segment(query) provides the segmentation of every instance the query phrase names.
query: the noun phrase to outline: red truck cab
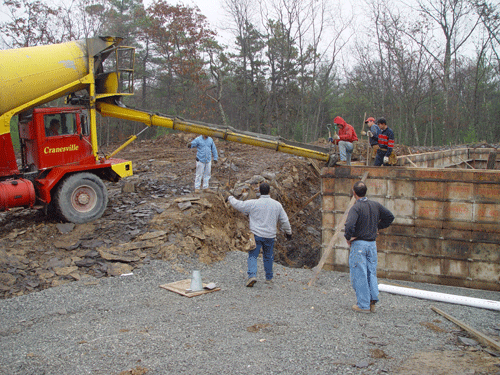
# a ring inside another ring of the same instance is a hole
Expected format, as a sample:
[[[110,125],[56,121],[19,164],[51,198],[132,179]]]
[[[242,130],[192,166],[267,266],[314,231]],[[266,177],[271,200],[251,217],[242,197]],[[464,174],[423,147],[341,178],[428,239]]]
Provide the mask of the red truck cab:
[[[19,131],[21,146],[21,154],[23,165],[26,169],[32,171],[45,169],[63,165],[77,164],[89,157],[93,157],[90,136],[90,131],[87,110],[82,107],[65,107],[63,108],[36,108],[27,116],[20,116]]]

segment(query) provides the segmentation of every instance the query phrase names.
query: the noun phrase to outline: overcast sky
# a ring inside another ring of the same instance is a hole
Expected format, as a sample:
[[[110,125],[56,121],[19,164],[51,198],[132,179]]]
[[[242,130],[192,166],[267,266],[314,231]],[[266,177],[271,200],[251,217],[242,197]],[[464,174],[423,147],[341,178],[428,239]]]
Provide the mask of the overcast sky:
[[[224,10],[222,8],[220,0],[187,0],[175,1],[167,0],[168,3],[174,5],[182,4],[183,5],[192,7],[197,6],[200,10],[201,14],[205,16],[210,24],[212,29],[216,30],[221,37],[223,41],[227,43],[227,38],[229,38],[230,34],[223,30],[226,17]],[[147,7],[154,1],[151,0],[143,0],[144,6]]]

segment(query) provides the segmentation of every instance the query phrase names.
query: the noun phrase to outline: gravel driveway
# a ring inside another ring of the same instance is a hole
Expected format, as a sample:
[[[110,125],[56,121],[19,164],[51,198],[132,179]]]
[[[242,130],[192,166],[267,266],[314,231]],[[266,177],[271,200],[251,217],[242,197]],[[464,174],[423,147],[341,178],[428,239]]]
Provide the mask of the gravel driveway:
[[[97,279],[89,278],[28,295],[0,301],[0,373],[5,374],[310,374],[361,374],[396,373],[414,353],[434,351],[463,351],[457,343],[457,336],[466,336],[457,326],[433,312],[429,306],[435,306],[475,328],[498,338],[500,312],[381,293],[377,313],[361,314],[350,311],[355,299],[348,274],[322,271],[314,287],[306,287],[312,275],[312,270],[288,268],[275,264],[275,282],[271,287],[263,282],[262,262],[259,258],[258,283],[252,288],[244,287],[247,253],[230,252],[224,261],[208,265],[187,258],[176,264],[159,261],[150,262],[131,276]],[[204,283],[214,282],[221,287],[220,291],[190,298],[162,289],[159,285],[189,278],[194,269],[200,269]],[[396,282],[400,285],[500,301],[500,293],[409,282]]]

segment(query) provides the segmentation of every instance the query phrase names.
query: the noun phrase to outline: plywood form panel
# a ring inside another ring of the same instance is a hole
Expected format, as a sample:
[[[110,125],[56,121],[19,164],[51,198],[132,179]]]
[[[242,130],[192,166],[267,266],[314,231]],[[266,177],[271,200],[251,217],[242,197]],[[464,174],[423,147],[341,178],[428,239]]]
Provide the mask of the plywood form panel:
[[[442,182],[440,187],[445,189],[444,198],[454,201],[466,201],[470,202],[474,201],[474,185],[468,182],[463,182],[450,182],[443,184]]]
[[[441,230],[442,235],[442,239],[455,240],[469,242],[467,243],[472,242],[472,231],[470,230],[463,230],[455,228],[451,229],[443,228],[442,232]]]
[[[384,234],[380,234],[377,238],[377,249],[382,249],[389,253],[404,253],[409,254],[413,253],[414,242],[414,238],[412,237],[396,236]]]
[[[476,262],[472,262],[470,265],[470,278],[474,280],[485,281],[492,281],[497,282],[500,288],[500,264],[496,263]]]
[[[474,221],[482,224],[495,223],[500,227],[500,203],[479,203],[474,205]]]
[[[426,220],[437,221],[441,222],[444,218],[444,202],[440,201],[418,200],[415,204],[415,213],[416,219],[425,221]]]
[[[441,255],[446,258],[451,259],[462,259],[466,260],[470,258],[471,248],[471,244],[470,242],[455,240],[450,240],[445,238],[445,239],[441,241],[442,246],[441,247]]]
[[[334,252],[333,251],[334,255],[335,263],[339,265],[344,265],[348,266],[349,264],[349,249],[347,248],[336,248]]]
[[[438,275],[442,275],[442,259],[432,258],[427,257],[423,256],[419,256],[417,259],[415,272],[419,274]]]
[[[401,180],[387,180],[386,184],[389,193],[391,197],[396,197],[401,199],[406,198],[413,199],[415,195],[414,190],[415,185],[412,181],[408,180]],[[402,177],[399,174],[398,177]]]
[[[383,249],[379,248],[377,244],[377,262],[378,260],[377,267],[377,272],[378,274],[379,270],[386,270],[387,268],[386,262],[387,252]]]
[[[335,196],[333,195],[327,195],[323,194],[322,199],[322,210],[326,211],[330,211],[335,210]]]
[[[471,222],[474,218],[474,207],[473,203],[467,202],[453,201],[444,202],[443,209],[443,219],[446,221],[460,221]]]
[[[400,225],[396,223],[395,223],[389,227],[383,230],[384,235],[400,236],[409,237],[415,237],[416,233],[416,228],[413,226]]]
[[[347,195],[341,194],[339,194],[335,196],[335,201],[334,205],[335,209],[336,212],[340,212],[341,214],[339,218],[339,221],[342,215],[345,211],[349,204],[351,197]]]
[[[333,231],[332,227],[333,228],[335,228],[335,216],[333,212],[327,212],[323,211],[322,216],[322,224],[323,228],[322,228],[324,232],[327,231]]]
[[[396,217],[396,223],[402,223],[403,220],[405,224],[413,224],[414,220],[415,212],[415,200],[406,198],[404,199],[395,198],[393,199],[388,199],[384,200],[386,208],[393,212]]]
[[[443,274],[447,276],[458,278],[467,278],[469,275],[469,262],[462,260],[443,259]]]
[[[411,266],[412,262],[411,255],[407,254],[403,254],[385,253],[385,267],[387,270],[408,273],[412,270]]]
[[[428,257],[432,257],[436,258],[441,256],[442,253],[440,241],[435,241],[437,240],[433,238],[423,237],[418,237],[413,239],[413,247],[412,252],[415,254],[422,255]]]
[[[491,184],[476,183],[474,186],[474,198],[476,202],[487,203],[498,203],[500,196],[500,184]]]
[[[480,260],[488,262],[496,263],[500,263],[500,243],[475,243],[472,247],[470,257],[473,260]]]

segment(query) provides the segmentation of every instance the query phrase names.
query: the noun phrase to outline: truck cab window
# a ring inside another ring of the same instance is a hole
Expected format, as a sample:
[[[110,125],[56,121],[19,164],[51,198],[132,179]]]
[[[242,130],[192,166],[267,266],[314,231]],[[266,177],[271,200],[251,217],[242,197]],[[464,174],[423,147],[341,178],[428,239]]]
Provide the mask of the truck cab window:
[[[76,114],[72,113],[60,113],[55,115],[48,115],[44,116],[44,121],[46,132],[46,137],[64,135],[77,134],[78,128],[77,130]]]

